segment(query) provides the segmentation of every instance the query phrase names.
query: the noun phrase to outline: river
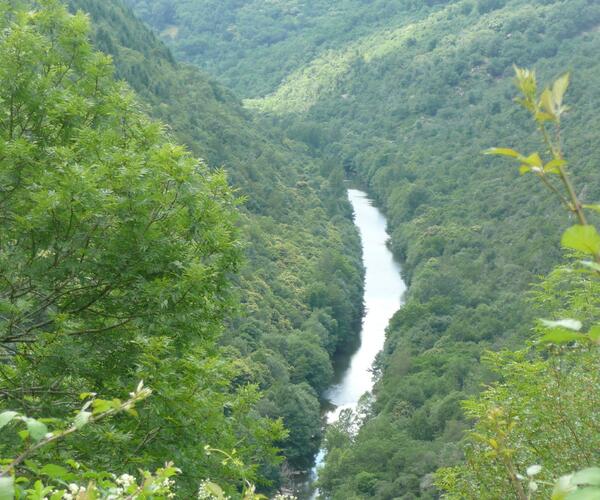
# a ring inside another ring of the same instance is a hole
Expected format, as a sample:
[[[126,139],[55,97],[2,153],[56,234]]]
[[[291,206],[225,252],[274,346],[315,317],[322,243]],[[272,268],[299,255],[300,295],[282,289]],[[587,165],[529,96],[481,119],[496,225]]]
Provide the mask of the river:
[[[348,189],[348,196],[354,211],[354,221],[360,233],[363,251],[363,261],[365,268],[365,290],[364,294],[365,314],[360,335],[360,346],[351,356],[350,362],[340,364],[347,367],[342,373],[338,373],[337,379],[325,394],[331,408],[324,417],[327,423],[335,422],[343,409],[356,409],[361,396],[372,389],[373,383],[370,370],[377,355],[383,348],[385,340],[385,331],[389,321],[393,315],[401,306],[406,286],[400,275],[401,268],[388,248],[387,222],[380,210],[376,208],[365,192],[354,189]],[[318,476],[318,467],[322,464],[325,450],[321,450],[316,460],[316,465],[312,472],[312,477],[304,489],[297,493],[300,499],[317,498],[318,494],[311,486]]]

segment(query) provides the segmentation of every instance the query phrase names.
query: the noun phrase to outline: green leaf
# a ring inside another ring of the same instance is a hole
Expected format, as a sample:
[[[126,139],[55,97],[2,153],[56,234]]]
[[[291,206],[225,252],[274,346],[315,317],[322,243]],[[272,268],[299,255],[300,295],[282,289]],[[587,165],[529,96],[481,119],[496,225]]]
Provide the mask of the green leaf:
[[[600,212],[600,204],[584,204],[583,206],[584,208],[598,212]]]
[[[107,411],[113,408],[113,405],[111,401],[99,399],[97,399],[92,402],[93,414],[95,415],[106,412]]]
[[[556,80],[553,85],[552,92],[552,98],[554,102],[558,108],[562,107],[563,98],[569,86],[570,80],[570,73],[566,73]]]
[[[53,479],[63,479],[66,477],[71,475],[67,469],[59,465],[53,464],[46,464],[40,469],[41,474],[45,475]]]
[[[204,489],[218,499],[224,499],[225,495],[223,491],[220,486],[216,484],[211,482],[208,482],[204,484]]]
[[[590,467],[574,473],[571,479],[571,483],[579,486],[581,485],[600,486],[600,467]]]
[[[554,116],[548,113],[542,111],[538,111],[535,115],[536,122],[543,123],[548,121],[552,121],[556,118]]]
[[[541,319],[541,323],[545,326],[549,328],[564,328],[570,330],[576,331],[580,331],[582,327],[582,323],[580,321],[573,319],[562,319],[557,321],[553,321]]]
[[[564,344],[576,341],[587,341],[589,338],[582,334],[567,330],[557,329],[546,334],[541,338],[541,342],[543,343]]]
[[[592,327],[588,333],[588,335],[592,341],[596,343],[600,343],[600,324],[596,326]]]
[[[600,499],[600,488],[596,487],[591,487],[589,488],[579,489],[568,494],[565,498],[567,500],[596,500]]]
[[[564,166],[568,163],[564,160],[560,159],[554,159],[547,163],[544,167],[544,172],[546,173],[559,174],[560,172],[560,167]]]
[[[514,150],[509,148],[491,148],[484,151],[484,154],[489,155],[495,155],[506,156],[516,158],[521,158],[522,156],[521,154]]]
[[[80,411],[76,416],[73,422],[74,426],[78,429],[80,429],[84,427],[89,421],[89,420],[92,415],[92,413],[87,411]]]
[[[14,411],[5,411],[0,414],[0,429],[7,425],[9,423],[16,417],[18,416],[18,413]]]
[[[561,243],[563,247],[580,251],[588,254],[595,255],[600,254],[600,236],[594,226],[588,225],[575,225],[566,230],[563,235]]]
[[[524,162],[524,163],[533,167],[543,168],[543,163],[539,154],[536,152],[525,158],[520,159]]]
[[[13,500],[15,496],[14,477],[0,477],[0,500]]]
[[[548,88],[541,94],[539,105],[548,115],[552,116],[552,119],[556,118],[556,108],[552,92]]]
[[[519,171],[521,176],[532,171],[531,167],[527,165],[521,165]]]
[[[25,421],[27,426],[27,429],[31,438],[35,441],[39,441],[44,438],[44,437],[48,432],[47,426],[41,422],[37,420],[28,417]]]

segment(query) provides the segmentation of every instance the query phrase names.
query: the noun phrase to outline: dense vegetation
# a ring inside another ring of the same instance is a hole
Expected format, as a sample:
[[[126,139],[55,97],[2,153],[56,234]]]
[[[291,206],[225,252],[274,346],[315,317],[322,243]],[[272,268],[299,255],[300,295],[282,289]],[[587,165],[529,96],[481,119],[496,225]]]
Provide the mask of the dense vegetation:
[[[574,69],[574,82],[569,99],[578,112],[563,119],[565,150],[577,163],[574,175],[584,201],[600,200],[600,183],[596,171],[600,156],[593,142],[598,125],[598,51],[600,47],[600,5],[590,0],[459,0],[440,2],[372,2],[344,1],[326,5],[290,1],[266,3],[221,2],[219,8],[205,0],[171,2],[169,24],[158,25],[158,16],[144,1],[129,1],[178,54],[214,71],[248,98],[247,107],[263,112],[265,120],[285,128],[290,137],[306,142],[315,156],[324,156],[369,188],[389,216],[394,253],[404,262],[404,274],[410,286],[406,304],[390,323],[386,348],[376,365],[376,400],[364,410],[367,416],[357,436],[338,427],[329,435],[327,464],[321,476],[321,488],[334,498],[431,498],[437,495],[431,474],[439,467],[460,462],[463,454],[460,442],[470,423],[459,403],[499,376],[480,360],[485,350],[523,346],[536,316],[548,313],[546,297],[534,307],[526,299],[527,290],[562,259],[558,239],[570,220],[532,179],[519,180],[514,171],[480,154],[498,141],[527,150],[537,139],[523,128],[526,112],[513,107],[512,65],[535,66],[545,81],[564,68]],[[283,30],[286,36],[267,40],[256,35],[268,21],[270,33]],[[202,30],[200,19],[217,19],[210,30]],[[202,45],[202,38],[210,36],[216,40],[212,47]],[[288,26],[292,16],[299,32]]]
[[[339,180],[343,172],[327,170],[304,153],[305,148],[257,124],[232,94],[195,68],[178,65],[159,41],[117,1],[72,0],[72,6],[88,12],[94,21],[94,39],[99,48],[113,55],[118,77],[125,78],[150,106],[150,112],[171,126],[176,137],[213,167],[225,166],[238,195],[244,197],[241,240],[248,263],[240,269],[236,288],[241,307],[231,319],[221,342],[238,365],[240,383],[256,383],[265,393],[259,405],[261,413],[273,418],[282,417],[291,435],[281,445],[292,468],[303,468],[310,464],[321,435],[318,397],[332,375],[330,356],[356,333],[360,321],[362,288],[359,242],[350,220],[350,208]],[[332,179],[322,178],[321,170]]]
[[[306,468],[318,446],[321,434],[319,395],[332,375],[331,356],[355,335],[362,315],[360,250],[342,183],[342,168],[328,169],[305,154],[307,148],[257,124],[232,94],[195,68],[178,65],[163,44],[117,1],[73,0],[69,7],[91,14],[92,26],[83,14],[68,16],[58,0],[4,2],[1,7],[2,140],[0,157],[2,178],[1,325],[4,360],[1,372],[2,406],[59,426],[81,408],[80,392],[123,397],[143,378],[154,393],[140,405],[140,419],[116,418],[100,422],[37,457],[62,462],[69,456],[89,467],[116,473],[158,467],[172,459],[182,471],[177,488],[183,498],[194,495],[200,481],[209,477],[233,493],[248,480],[268,489],[278,485],[282,455],[292,468]],[[3,455],[11,455],[17,433],[2,437]],[[207,444],[235,454],[235,460],[204,451]],[[89,45],[90,35],[96,47],[112,55],[112,61]],[[26,470],[39,474],[35,461],[27,462]],[[196,161],[177,141],[207,162]],[[219,167],[226,166],[232,190]]]
[[[138,16],[153,26],[169,44],[178,58],[195,63],[220,79],[242,97],[259,97],[273,91],[288,74],[330,50],[344,47],[370,32],[373,25],[383,27],[392,19],[406,20],[407,15],[419,18],[420,14],[416,8],[424,2],[385,0],[366,1],[360,0],[339,0],[334,3],[324,0],[305,2],[290,0],[267,2],[259,0],[242,1],[236,0],[126,0]],[[444,1],[428,0],[425,5],[430,6]]]
[[[217,350],[214,342],[222,327],[222,318],[230,306],[229,275],[237,269],[240,255],[233,209],[236,201],[221,172],[212,172],[171,141],[161,126],[143,114],[129,88],[114,81],[110,60],[87,43],[88,21],[82,14],[71,18],[59,2],[47,1],[39,11],[2,8],[3,35],[1,47],[3,120],[2,125],[2,347],[4,358],[1,372],[3,405],[26,415],[63,420],[80,408],[79,393],[126,394],[143,379],[154,388],[154,396],[143,405],[144,418],[114,420],[81,433],[65,445],[49,449],[45,458],[62,462],[69,458],[109,472],[115,463],[124,468],[159,467],[167,456],[179,462],[183,471],[182,491],[194,491],[203,467],[223,480],[231,474],[202,451],[208,439],[233,448],[240,439],[254,445],[242,447],[244,461],[276,462],[273,440],[282,434],[280,423],[260,418],[253,408],[258,398],[255,387],[239,388],[232,384],[237,370]],[[3,433],[2,455],[10,456],[20,437]],[[21,439],[38,441],[46,435],[28,423],[28,432]],[[190,419],[205,422],[203,432],[188,423]],[[39,463],[31,460],[25,466],[34,472]]]
[[[598,130],[600,7],[595,0],[384,0],[296,1],[126,0],[180,57],[211,71],[247,99],[244,104],[200,69],[176,62],[169,49],[118,0],[68,0],[71,16],[59,0],[12,0],[0,4],[0,332],[1,455],[0,498],[71,498],[193,498],[255,497],[255,485],[267,493],[278,487],[286,470],[309,468],[321,437],[319,397],[332,379],[332,356],[351,343],[362,314],[360,249],[343,183],[344,175],[367,187],[388,215],[394,253],[401,259],[410,293],[389,326],[386,346],[375,364],[375,398],[366,398],[358,415],[347,411],[326,434],[327,461],[318,481],[323,495],[333,498],[512,498],[577,494],[593,498],[600,486],[598,427],[598,282],[600,243],[597,228],[600,192],[594,131]],[[543,92],[531,72],[517,71],[520,108],[513,106],[513,64],[536,67],[545,81],[570,66],[575,76],[566,107],[567,76]],[[480,152],[499,143],[517,148],[490,150],[519,160],[521,174]],[[563,267],[559,242],[576,257]],[[530,116],[538,128],[535,135],[522,125]]]
[[[600,493],[599,440],[597,411],[600,376],[598,350],[600,331],[597,296],[600,268],[600,234],[595,226],[589,223],[589,215],[600,211],[600,204],[582,203],[571,174],[573,168],[565,156],[562,137],[563,116],[571,109],[564,100],[571,76],[566,73],[539,93],[535,72],[516,68],[516,81],[520,94],[517,102],[530,113],[543,141],[544,149],[524,155],[510,148],[490,148],[487,153],[511,157],[520,164],[520,172],[537,178],[577,222],[562,233],[561,245],[579,259],[557,270],[547,278],[532,301],[546,317],[558,317],[558,320],[541,319],[527,348],[519,352],[486,353],[486,361],[500,374],[500,380],[463,404],[467,414],[476,420],[474,428],[465,438],[465,462],[455,467],[437,471],[437,483],[445,493],[444,498],[463,498],[514,497],[520,500],[550,496],[554,500],[598,497]],[[585,467],[577,472],[568,472]]]

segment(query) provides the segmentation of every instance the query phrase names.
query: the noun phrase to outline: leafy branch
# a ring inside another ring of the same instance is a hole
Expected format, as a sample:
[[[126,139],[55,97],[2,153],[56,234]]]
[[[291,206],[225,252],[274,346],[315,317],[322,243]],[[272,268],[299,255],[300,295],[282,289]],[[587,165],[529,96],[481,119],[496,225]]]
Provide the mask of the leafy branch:
[[[577,218],[578,224],[566,230],[562,238],[563,247],[581,252],[591,257],[593,261],[583,261],[584,266],[600,273],[600,235],[595,227],[589,224],[586,214],[586,210],[600,211],[600,205],[583,204],[576,192],[563,152],[561,133],[561,118],[570,108],[562,103],[570,82],[570,74],[565,74],[556,80],[551,87],[546,88],[538,96],[538,87],[535,72],[515,67],[517,87],[522,95],[516,101],[523,107],[530,112],[551,158],[546,163],[538,151],[526,156],[511,148],[490,148],[485,154],[506,156],[518,160],[521,174],[534,173],[551,193],[557,197],[563,206]],[[559,182],[554,181],[554,175],[558,178]]]

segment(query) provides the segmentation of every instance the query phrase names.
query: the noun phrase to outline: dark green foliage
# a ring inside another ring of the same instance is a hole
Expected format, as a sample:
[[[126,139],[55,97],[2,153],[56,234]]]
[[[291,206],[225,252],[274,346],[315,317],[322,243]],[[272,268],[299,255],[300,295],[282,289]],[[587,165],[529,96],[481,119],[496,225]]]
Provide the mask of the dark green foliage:
[[[285,427],[294,430],[287,442],[288,453],[287,457],[290,462],[297,467],[307,468],[311,466],[314,454],[318,451],[321,437],[320,406],[314,390],[306,384],[289,385],[279,384],[274,386],[261,406],[262,411],[265,415],[282,416]]]
[[[371,417],[360,432],[331,446],[321,485],[334,498],[430,498],[436,495],[429,472],[461,459],[459,441],[467,425],[458,402],[495,376],[478,363],[484,349],[522,345],[532,314],[524,299],[528,286],[560,260],[559,235],[569,222],[542,189],[529,180],[518,180],[514,171],[481,155],[482,151],[499,142],[529,149],[536,139],[522,132],[525,114],[513,108],[512,64],[535,66],[545,80],[564,68],[573,68],[577,77],[569,103],[581,111],[577,116],[567,116],[563,125],[568,156],[577,159],[576,180],[584,189],[585,202],[598,202],[600,185],[595,169],[600,159],[595,146],[595,132],[600,126],[597,110],[600,97],[595,82],[600,74],[596,55],[600,49],[600,6],[590,0],[457,0],[446,2],[337,2],[312,13],[307,5],[300,7],[299,33],[288,27],[272,11],[291,7],[292,1],[269,5],[270,30],[286,29],[287,41],[266,44],[242,32],[238,38],[214,35],[231,26],[252,30],[261,26],[257,6],[225,3],[216,15],[224,22],[205,33],[186,20],[202,17],[212,5],[206,0],[176,1],[178,36],[167,40],[179,55],[202,65],[236,86],[242,95],[257,97],[246,104],[265,113],[266,121],[288,128],[289,134],[310,146],[315,154],[327,157],[367,186],[387,213],[392,233],[392,249],[404,261],[404,274],[410,285],[407,303],[390,324],[387,345],[375,368],[379,377]],[[204,36],[214,38],[218,58],[209,50],[183,52],[185,40]],[[150,24],[153,15],[143,10],[143,2],[131,2]]]
[[[222,171],[211,171],[172,141],[161,125],[145,116],[130,89],[114,80],[110,59],[92,49],[87,39],[90,24],[84,15],[69,16],[62,3],[46,0],[27,9],[4,6],[0,12],[0,100],[4,109],[0,123],[1,226],[0,255],[0,342],[3,358],[1,379],[3,406],[30,415],[66,419],[82,406],[78,394],[95,391],[123,397],[143,379],[154,389],[154,396],[143,405],[144,418],[114,420],[81,432],[60,447],[48,447],[46,458],[64,463],[70,457],[98,470],[118,471],[160,467],[168,456],[185,472],[179,489],[184,496],[193,495],[200,480],[208,476],[220,479],[234,492],[240,478],[238,472],[205,455],[203,446],[213,441],[228,449],[239,446],[243,462],[250,464],[248,479],[259,480],[257,465],[278,463],[273,443],[284,435],[280,423],[262,418],[254,408],[259,398],[255,385],[233,385],[238,370],[214,344],[232,305],[230,276],[238,269],[240,253],[234,208],[237,203]],[[4,432],[1,444],[3,456],[13,456],[15,442]]]
[[[13,335],[23,329],[14,321],[7,327],[4,348],[19,355],[2,379],[2,388],[12,407],[25,404],[30,415],[50,408],[65,397],[64,412],[71,412],[79,391],[95,390],[118,396],[143,376],[155,391],[143,425],[106,426],[95,435],[103,445],[91,454],[89,435],[72,444],[81,459],[110,470],[126,461],[130,467],[159,465],[172,458],[185,472],[182,486],[187,496],[208,475],[232,491],[240,472],[203,452],[205,443],[238,452],[248,467],[246,478],[263,484],[277,478],[275,438],[295,466],[308,466],[320,436],[319,394],[332,374],[330,356],[354,336],[360,323],[362,286],[359,243],[339,176],[321,177],[321,166],[305,154],[304,147],[256,123],[231,93],[194,68],[178,65],[161,42],[117,1],[72,0],[71,7],[91,14],[93,43],[112,55],[117,78],[125,79],[143,100],[142,106],[124,85],[113,83],[111,64],[87,45],[87,20],[78,15],[76,55],[96,62],[68,68],[66,53],[56,63],[70,75],[64,86],[37,82],[35,60],[54,57],[51,42],[35,50],[21,76],[14,60],[5,59],[5,92],[16,92],[21,101],[3,124],[6,134],[20,130],[20,142],[2,147],[2,173],[7,197],[16,197],[10,186],[39,193],[10,208],[25,229],[2,241],[22,256],[20,265],[11,253],[1,268],[10,270],[9,283],[35,275],[41,282],[25,292],[42,301],[38,304],[2,289],[12,315],[26,317],[25,346],[15,348]],[[93,286],[46,304],[43,296],[75,276],[93,280]],[[96,76],[105,78],[109,97],[97,104],[92,97]],[[287,408],[267,405],[281,394],[298,394],[298,403]],[[184,150],[169,143],[171,135],[207,161],[208,166],[194,161]],[[288,440],[278,424],[264,416],[294,423]],[[88,245],[97,250],[87,267],[80,250]],[[143,110],[169,124],[168,133],[144,115]],[[232,194],[219,167],[225,165],[237,193]],[[41,317],[37,334],[28,309]],[[67,167],[39,169],[42,160]],[[19,173],[23,167],[32,171],[21,186]],[[65,256],[64,268],[56,266],[54,255]],[[34,5],[61,10],[49,0]],[[239,206],[238,195],[247,199],[243,208],[233,217]],[[72,198],[71,193],[88,193],[84,199]],[[31,402],[17,396],[30,392]],[[1,103],[12,102],[8,93]]]
[[[109,35],[117,73],[128,80],[150,106],[149,111],[172,126],[175,136],[214,167],[224,165],[233,184],[245,199],[241,225],[247,263],[241,268],[236,289],[241,302],[238,312],[231,320],[222,342],[230,347],[230,355],[248,362],[248,380],[259,382],[269,398],[269,387],[277,378],[270,373],[270,367],[252,363],[263,349],[291,383],[308,382],[318,392],[309,394],[315,406],[319,391],[325,387],[331,368],[330,355],[356,333],[360,321],[362,286],[358,238],[349,218],[350,209],[343,190],[320,176],[320,165],[306,156],[302,147],[257,123],[243,108],[231,93],[195,68],[176,64],[162,44],[117,1],[73,0],[71,4],[90,13],[94,22],[96,37]],[[287,337],[311,351],[310,364],[302,368],[291,368]],[[310,460],[312,443],[288,444],[283,442],[285,454],[304,457],[295,466]],[[299,405],[297,418],[312,419],[313,415]],[[312,329],[319,328],[318,338],[305,325],[310,317]],[[321,295],[318,302],[311,301],[316,291]],[[290,443],[294,440],[295,430],[291,429]],[[282,338],[285,342],[274,342],[272,338]],[[318,429],[318,420],[310,423]]]
[[[389,20],[421,15],[418,10],[435,8],[449,0],[429,0],[424,4],[419,0],[404,1],[388,0],[339,0],[334,3],[326,0],[303,2],[288,0],[277,2],[226,0],[125,0],[143,20],[152,25],[180,59],[195,63],[212,74],[219,76],[225,84],[244,97],[260,97],[276,89],[288,74],[328,50],[342,47],[369,32],[371,25],[384,27]],[[162,14],[166,8],[172,16],[167,18]]]

